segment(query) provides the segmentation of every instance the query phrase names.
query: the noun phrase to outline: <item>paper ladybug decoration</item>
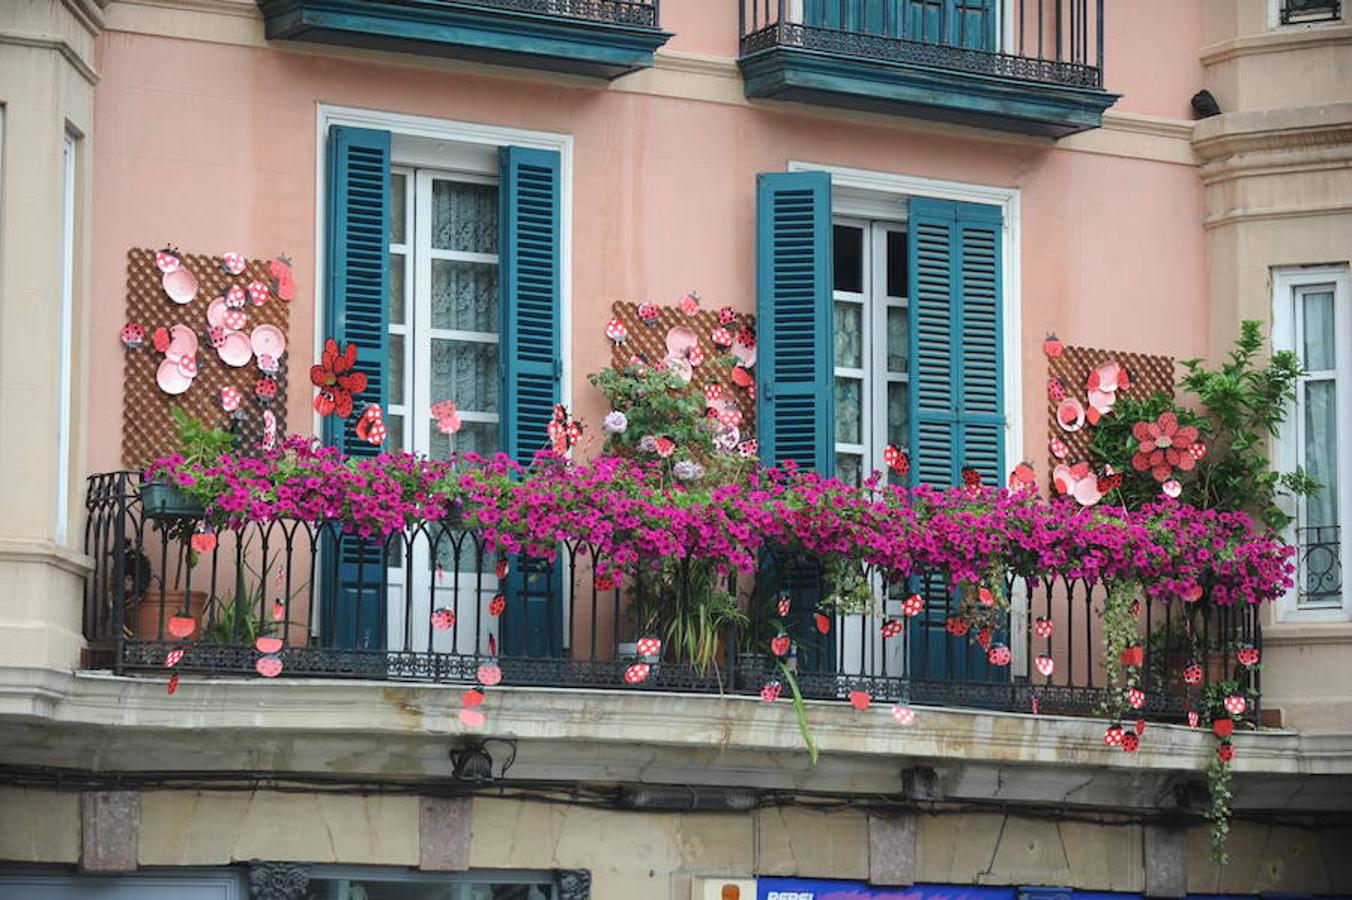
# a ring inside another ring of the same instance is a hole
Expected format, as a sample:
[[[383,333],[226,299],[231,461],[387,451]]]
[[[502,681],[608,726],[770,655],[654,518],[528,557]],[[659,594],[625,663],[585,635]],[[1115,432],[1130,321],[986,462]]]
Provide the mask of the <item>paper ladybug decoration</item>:
[[[720,400],[722,396],[722,386],[717,383],[710,383],[704,387],[704,391],[706,404],[713,404]]]
[[[1161,489],[1164,494],[1172,499],[1177,499],[1181,494],[1183,490],[1183,485],[1177,479],[1169,479],[1162,484]]]
[[[913,723],[915,719],[915,713],[910,707],[903,704],[898,704],[893,706],[891,713],[893,720],[901,725],[909,725]]]
[[[722,306],[718,313],[718,320],[721,326],[729,326],[735,322],[737,315],[731,306]]]
[[[1233,759],[1235,753],[1233,744],[1227,741],[1222,743],[1217,746],[1217,755],[1220,761],[1229,764]]]
[[[229,287],[224,297],[225,301],[225,306],[229,309],[240,310],[246,305],[248,295],[244,287],[236,284]]]
[[[1009,647],[1003,644],[996,643],[991,646],[988,652],[988,662],[993,665],[1001,667],[1009,665],[1012,659],[1012,653]]]
[[[764,684],[760,691],[760,698],[763,702],[770,703],[776,702],[782,692],[782,685],[776,680],[771,680]]]
[[[971,625],[970,621],[966,617],[960,616],[950,616],[947,620],[945,625],[947,632],[955,636],[964,636],[969,632]]]
[[[221,271],[227,275],[239,275],[243,273],[246,267],[246,262],[245,258],[242,254],[235,252],[227,252],[223,254],[220,266]]]
[[[1049,332],[1045,338],[1043,344],[1043,349],[1044,353],[1048,358],[1053,359],[1060,357],[1064,351],[1064,347],[1062,343],[1053,332]]]
[[[615,590],[616,582],[613,576],[609,575],[598,575],[594,577],[594,589],[599,592]]]
[[[639,639],[636,643],[636,652],[639,657],[648,658],[655,658],[659,657],[662,651],[662,642],[660,638],[650,636]]]
[[[227,412],[233,412],[239,409],[242,399],[239,391],[232,387],[222,387],[220,400],[223,410]]]
[[[1120,724],[1110,724],[1105,731],[1104,742],[1107,746],[1118,746],[1123,742],[1124,732]]]
[[[1050,638],[1054,631],[1053,621],[1047,617],[1038,617],[1034,622],[1034,630],[1037,637],[1044,638]]]
[[[1187,720],[1190,728],[1198,728],[1200,720],[1199,714],[1195,711],[1187,711]]]
[[[628,336],[628,329],[624,322],[617,318],[613,318],[605,325],[604,330],[605,336],[617,344],[624,342]]]
[[[814,623],[817,631],[823,635],[829,633],[831,626],[831,618],[820,612],[814,613]]]
[[[226,343],[226,338],[229,333],[223,325],[213,325],[208,328],[206,335],[213,348],[219,349]]]
[[[982,606],[991,607],[995,605],[996,601],[995,595],[988,587],[980,586],[977,591],[978,599]]]
[[[790,640],[789,635],[781,633],[772,638],[770,642],[770,648],[773,654],[780,657],[786,656],[790,648]]]
[[[758,455],[758,442],[754,439],[740,442],[737,446],[738,455],[745,459],[751,459]]]
[[[157,268],[162,274],[169,274],[180,269],[182,265],[181,260],[176,249],[172,247],[166,247],[156,252],[154,260]]]
[[[1140,667],[1144,662],[1144,647],[1140,645],[1125,647],[1120,654],[1120,659],[1123,665]]]
[[[1035,666],[1040,675],[1045,677],[1049,677],[1053,674],[1055,665],[1053,657],[1041,655],[1035,658]]]
[[[1048,379],[1047,384],[1047,393],[1049,398],[1054,402],[1058,402],[1065,398],[1066,394],[1066,390],[1063,382],[1059,378],[1053,377]]]
[[[197,623],[193,617],[179,614],[171,617],[168,623],[168,630],[171,635],[177,638],[185,638],[191,635],[194,631]]]
[[[271,294],[269,284],[256,280],[250,282],[247,287],[247,294],[250,302],[256,307],[260,307],[264,305],[269,301]]]
[[[1069,454],[1069,447],[1060,437],[1053,437],[1049,443],[1049,453],[1055,458],[1059,460],[1064,460]]]
[[[146,334],[144,327],[135,323],[128,323],[120,330],[120,338],[125,348],[129,350],[135,350],[140,348],[143,344],[145,340]]]
[[[510,569],[510,564],[508,559],[504,557],[498,559],[495,565],[495,577],[500,580],[508,576]]]
[[[744,328],[736,333],[734,340],[734,345],[739,345],[749,351],[754,349],[756,345],[756,339],[754,331],[748,328]],[[749,365],[751,364],[743,360],[743,364]]]
[[[872,697],[869,692],[862,690],[854,690],[849,693],[849,702],[856,710],[865,710],[870,706]]]
[[[633,685],[639,684],[646,680],[650,672],[650,664],[640,662],[632,664],[627,667],[624,676],[626,683]]]
[[[1236,650],[1236,657],[1239,662],[1246,667],[1251,667],[1258,664],[1260,660],[1260,651],[1252,645],[1245,645]]]
[[[185,651],[181,648],[174,648],[167,653],[164,664],[166,668],[171,668],[177,666],[182,659]]]
[[[456,619],[454,611],[448,608],[442,607],[433,610],[431,617],[431,623],[434,629],[440,631],[448,630],[453,627]]]
[[[902,611],[905,616],[910,617],[914,617],[924,610],[924,600],[919,593],[913,593],[902,601]]]
[[[1199,461],[1203,460],[1207,456],[1208,449],[1205,444],[1199,441],[1191,444],[1188,449],[1189,454],[1194,460]]]
[[[491,600],[488,607],[489,614],[494,617],[498,617],[502,615],[506,607],[506,597],[502,594],[497,594]]]
[[[895,637],[903,631],[903,622],[899,619],[889,619],[883,623],[880,630],[883,638],[888,639]]]
[[[283,667],[281,659],[275,656],[267,655],[258,659],[255,665],[256,671],[265,678],[274,678],[281,674]]]
[[[1129,753],[1135,752],[1139,749],[1140,741],[1138,734],[1129,730],[1124,732],[1121,746],[1124,751]]]
[[[1134,709],[1140,709],[1145,706],[1146,698],[1145,692],[1138,688],[1132,688],[1127,691],[1127,701],[1129,706]]]
[[[178,688],[180,681],[180,676],[176,673],[172,675],[167,684],[167,693],[171,695],[175,694]]]
[[[687,360],[692,367],[698,367],[703,365],[706,359],[704,350],[697,345],[690,348],[687,354]]]
[[[279,256],[270,261],[269,268],[272,278],[271,287],[278,297],[286,301],[291,301],[295,295],[295,287],[294,274],[291,260],[285,256]]]
[[[883,454],[884,463],[891,469],[901,476],[905,476],[909,471],[909,460],[907,454],[892,444],[888,444],[884,449]]]
[[[739,365],[733,367],[730,373],[730,377],[734,384],[745,389],[751,387],[754,383],[754,379],[749,370]]]
[[[248,326],[248,317],[246,312],[240,309],[227,309],[222,318],[222,325],[228,332],[235,331],[240,331],[244,329]]]
[[[993,629],[989,626],[983,626],[978,629],[976,641],[982,648],[988,651],[990,650],[993,637]]]
[[[376,404],[369,404],[364,412],[358,419],[354,428],[357,437],[373,445],[379,445],[386,439],[388,432],[383,420],[383,416],[380,406]]]
[[[694,316],[699,312],[700,306],[700,298],[697,292],[691,291],[682,297],[679,302],[679,306],[682,312],[687,316]]]
[[[731,346],[733,341],[733,335],[727,328],[721,327],[717,327],[711,331],[709,336],[712,343],[718,348],[725,349]]]
[[[1191,685],[1195,685],[1201,683],[1203,676],[1203,671],[1201,666],[1194,662],[1186,666],[1183,671],[1182,676],[1185,683]]]
[[[194,533],[190,539],[190,544],[193,550],[199,553],[210,553],[217,547],[217,537],[215,533],[206,529],[204,525],[203,528]]]
[[[1030,462],[1022,460],[1011,472],[1008,480],[1009,490],[1016,492],[1030,492],[1036,490],[1036,474]]]
[[[278,383],[276,379],[270,376],[265,376],[257,379],[254,384],[254,393],[261,400],[265,402],[271,401],[277,396],[278,390]]]
[[[482,706],[485,696],[483,692],[477,688],[471,688],[462,694],[461,702],[464,707],[471,709],[476,709]]]
[[[1237,716],[1243,714],[1247,707],[1246,701],[1244,697],[1240,695],[1229,695],[1224,698],[1224,709],[1233,716]]]
[[[637,310],[640,320],[646,325],[654,325],[658,320],[660,316],[660,312],[654,304],[650,303],[643,303],[638,306]]]
[[[488,660],[483,663],[477,668],[476,673],[477,680],[484,686],[495,686],[501,683],[502,679],[502,671],[498,663],[494,660]]]
[[[164,327],[159,327],[153,333],[151,339],[152,345],[157,352],[165,352],[169,347],[171,340],[168,329]]]
[[[980,488],[983,482],[981,474],[975,467],[969,466],[964,466],[960,471],[963,483],[966,488],[970,490],[975,490]]]
[[[255,639],[255,649],[265,655],[274,654],[281,650],[283,646],[283,640],[274,636],[263,635]]]

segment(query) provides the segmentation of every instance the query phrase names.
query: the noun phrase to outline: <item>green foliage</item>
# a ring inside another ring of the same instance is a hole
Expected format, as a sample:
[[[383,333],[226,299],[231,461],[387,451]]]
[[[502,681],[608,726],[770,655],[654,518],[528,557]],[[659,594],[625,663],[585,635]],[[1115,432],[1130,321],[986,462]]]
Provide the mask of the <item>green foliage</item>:
[[[201,421],[186,414],[180,406],[172,405],[170,411],[178,436],[178,451],[188,464],[214,461],[220,454],[235,451],[238,440],[237,435],[218,428],[211,428]]]
[[[676,459],[690,457],[704,462],[714,452],[713,431],[704,415],[706,403],[703,394],[668,371],[646,366],[631,365],[621,370],[607,368],[589,375],[589,381],[603,392],[613,409],[625,414],[629,425],[623,432],[607,435],[604,452],[631,457],[639,455],[638,444],[644,436],[667,437],[677,445]]]
[[[747,624],[747,615],[723,584],[712,562],[687,558],[664,563],[660,570],[640,574],[636,588],[636,605],[641,635],[657,634],[662,637],[664,648],[677,659],[688,662],[701,674],[715,665],[722,640],[732,626],[740,628]]]
[[[1131,434],[1135,422],[1156,420],[1163,412],[1174,411],[1181,424],[1197,426],[1208,452],[1192,473],[1177,473],[1185,485],[1184,499],[1199,508],[1246,512],[1276,530],[1285,527],[1291,519],[1277,504],[1278,494],[1309,495],[1321,490],[1319,484],[1299,470],[1285,474],[1274,471],[1267,450],[1269,440],[1277,435],[1295,397],[1295,386],[1303,371],[1296,354],[1281,350],[1265,361],[1259,358],[1265,344],[1259,321],[1244,321],[1234,349],[1220,366],[1210,369],[1198,358],[1181,362],[1186,373],[1178,385],[1195,400],[1195,408],[1159,395],[1139,399],[1123,396],[1095,430],[1089,451],[1096,465],[1110,465],[1125,474],[1123,485],[1108,498],[1132,510],[1159,498],[1159,485],[1149,472],[1136,472],[1130,462],[1140,443]]]

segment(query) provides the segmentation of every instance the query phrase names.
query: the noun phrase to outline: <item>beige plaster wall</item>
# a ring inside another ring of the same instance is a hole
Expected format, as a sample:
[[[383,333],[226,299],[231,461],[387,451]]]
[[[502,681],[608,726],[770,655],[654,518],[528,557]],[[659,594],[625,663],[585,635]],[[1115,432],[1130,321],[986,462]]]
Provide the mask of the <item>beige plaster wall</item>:
[[[797,808],[767,809],[752,813],[638,813],[480,797],[473,804],[470,868],[590,869],[594,898],[608,900],[641,896],[689,898],[691,879],[707,876],[792,876],[865,880],[869,873],[867,816],[857,811],[820,812]],[[418,802],[415,798],[219,792],[148,792],[143,795],[138,857],[142,866],[202,866],[240,863],[253,859],[414,867],[418,864]],[[935,883],[1005,885],[1064,885],[1087,889],[1138,892],[1145,886],[1141,826],[1048,820],[995,814],[961,813],[919,817],[917,881]],[[1222,869],[1208,862],[1206,829],[1194,828],[1189,837],[1189,891],[1255,893],[1262,891],[1329,893],[1352,886],[1352,859],[1336,850],[1352,837],[1352,829],[1319,831],[1237,824],[1232,832],[1231,865]],[[78,856],[78,795],[0,789],[0,813],[9,826],[0,830],[0,862],[74,862]]]

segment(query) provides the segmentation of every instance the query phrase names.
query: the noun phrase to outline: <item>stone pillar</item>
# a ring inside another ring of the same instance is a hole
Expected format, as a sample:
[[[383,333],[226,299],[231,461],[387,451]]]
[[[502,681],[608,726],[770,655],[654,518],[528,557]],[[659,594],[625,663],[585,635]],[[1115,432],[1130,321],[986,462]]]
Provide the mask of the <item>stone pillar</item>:
[[[1145,877],[1144,895],[1148,897],[1181,898],[1187,894],[1187,861],[1188,851],[1186,830],[1181,828],[1147,825],[1144,829],[1143,849]]]
[[[917,866],[918,834],[918,821],[915,813],[907,812],[888,816],[870,815],[868,822],[869,846],[869,883],[878,886],[909,886],[914,884]]]
[[[138,842],[140,818],[140,794],[133,791],[87,792],[80,795],[81,834],[80,867],[82,871],[93,873],[117,873],[134,872],[138,865]]]
[[[420,801],[419,818],[419,868],[428,871],[457,872],[468,870],[471,838],[472,799],[467,797],[443,798],[422,797]]]

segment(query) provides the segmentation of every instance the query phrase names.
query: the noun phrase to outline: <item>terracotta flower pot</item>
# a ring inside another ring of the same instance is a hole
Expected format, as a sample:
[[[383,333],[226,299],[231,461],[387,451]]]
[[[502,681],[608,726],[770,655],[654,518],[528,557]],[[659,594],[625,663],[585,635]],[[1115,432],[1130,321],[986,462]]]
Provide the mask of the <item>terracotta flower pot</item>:
[[[143,640],[159,640],[172,641],[179,640],[169,633],[169,622],[175,615],[183,615],[185,594],[184,590],[165,590],[162,599],[159,589],[151,588],[138,602],[133,614],[129,616],[128,623],[134,627],[134,636]],[[208,594],[204,591],[189,591],[187,595],[186,614],[196,620],[197,625],[191,638],[195,638],[201,631]],[[161,629],[161,606],[163,606],[163,629]]]

